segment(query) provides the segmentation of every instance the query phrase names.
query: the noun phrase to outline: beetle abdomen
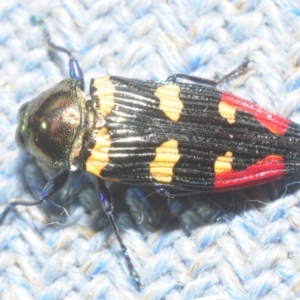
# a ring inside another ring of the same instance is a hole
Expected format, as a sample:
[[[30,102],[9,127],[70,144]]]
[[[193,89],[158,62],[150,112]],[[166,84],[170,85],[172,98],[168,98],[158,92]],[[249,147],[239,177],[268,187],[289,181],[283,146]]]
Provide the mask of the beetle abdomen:
[[[98,106],[107,123],[99,132],[86,158],[86,170],[98,176],[127,183],[144,185],[156,183],[180,190],[209,190],[218,191],[235,189],[258,184],[280,178],[284,175],[299,172],[300,151],[296,145],[300,145],[300,127],[289,120],[267,111],[252,103],[230,94],[203,85],[193,84],[147,81],[117,77],[94,78],[91,84],[91,97]]]

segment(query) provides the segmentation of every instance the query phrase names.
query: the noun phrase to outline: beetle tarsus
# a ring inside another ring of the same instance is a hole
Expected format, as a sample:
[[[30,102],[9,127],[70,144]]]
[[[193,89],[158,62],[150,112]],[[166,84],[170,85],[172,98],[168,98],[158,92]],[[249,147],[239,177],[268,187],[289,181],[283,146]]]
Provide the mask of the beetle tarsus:
[[[231,80],[232,79],[240,76],[248,71],[249,63],[252,61],[248,60],[243,61],[238,67],[228,74],[222,77],[217,81],[217,85],[220,85]]]
[[[22,201],[13,201],[9,202],[4,209],[4,210],[0,215],[0,223],[1,225],[3,221],[6,217],[9,212],[12,208],[13,207],[20,205],[23,206],[33,206],[38,205],[44,202],[44,200],[41,200],[33,202],[24,201],[20,200]]]
[[[130,275],[137,285],[140,287],[141,283],[139,275],[135,269],[129,255],[126,247],[121,237],[120,232],[113,215],[113,205],[110,196],[109,192],[105,184],[101,178],[97,178],[98,187],[99,191],[99,197],[101,205],[111,224],[116,236],[128,266]]]
[[[11,209],[12,207],[12,206],[9,202],[9,204],[5,206],[4,210],[0,215],[0,224],[2,223],[8,213]]]

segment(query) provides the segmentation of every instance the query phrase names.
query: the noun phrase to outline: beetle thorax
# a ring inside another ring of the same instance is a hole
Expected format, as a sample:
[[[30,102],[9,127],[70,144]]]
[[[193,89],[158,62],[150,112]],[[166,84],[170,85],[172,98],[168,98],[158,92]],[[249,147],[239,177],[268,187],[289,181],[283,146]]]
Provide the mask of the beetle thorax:
[[[64,80],[28,103],[25,107],[19,114],[19,125],[17,131],[23,141],[27,151],[28,151],[46,163],[56,167],[67,168],[71,168],[76,157],[80,156],[82,148],[82,140],[84,136],[86,112],[86,100],[83,93],[76,85],[77,82],[73,80]]]

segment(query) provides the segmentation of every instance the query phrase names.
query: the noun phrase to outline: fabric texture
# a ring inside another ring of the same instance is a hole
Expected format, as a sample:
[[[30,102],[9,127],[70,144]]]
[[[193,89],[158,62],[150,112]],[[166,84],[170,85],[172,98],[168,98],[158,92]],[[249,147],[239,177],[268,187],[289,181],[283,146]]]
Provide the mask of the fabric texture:
[[[41,299],[45,300],[104,299],[299,299],[300,295],[300,245],[299,176],[243,190],[216,194],[202,193],[167,199],[156,194],[154,189],[112,184],[108,184],[114,199],[115,215],[124,241],[135,266],[141,277],[142,287],[138,289],[129,276],[127,267],[109,223],[98,202],[93,177],[75,171],[66,185],[48,204],[30,207],[18,206],[9,213],[0,227],[0,299]],[[18,109],[22,103],[29,101],[51,86],[68,77],[67,56],[47,50],[42,31],[30,22],[30,16],[37,15],[47,22],[53,42],[69,49],[78,60],[84,72],[87,96],[91,78],[107,75],[115,75],[143,79],[166,79],[170,74],[181,73],[212,79],[228,74],[246,60],[251,60],[251,68],[244,74],[223,85],[223,89],[250,100],[299,123],[300,1],[284,0],[165,1],[79,0],[55,0],[51,1],[5,0],[0,3],[0,154],[0,213],[6,204],[14,199],[35,201],[47,181],[54,175],[55,171],[41,164],[18,148],[14,140]]]

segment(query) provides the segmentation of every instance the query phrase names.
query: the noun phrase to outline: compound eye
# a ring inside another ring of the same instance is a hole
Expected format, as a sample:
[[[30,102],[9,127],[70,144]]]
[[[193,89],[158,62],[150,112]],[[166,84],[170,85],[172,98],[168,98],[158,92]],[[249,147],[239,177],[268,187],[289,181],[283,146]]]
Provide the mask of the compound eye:
[[[26,147],[24,139],[20,131],[17,129],[15,136],[15,140],[19,148],[26,149]]]
[[[24,102],[26,103],[22,104],[23,105],[19,108],[18,113],[17,119],[19,123],[22,122],[25,112],[29,103],[30,102]]]
[[[26,147],[24,137],[22,133],[23,132],[24,132],[23,124],[24,118],[29,102],[25,102],[19,109],[17,118],[18,122],[18,126],[16,131],[15,138],[17,144],[20,148],[25,149]]]

